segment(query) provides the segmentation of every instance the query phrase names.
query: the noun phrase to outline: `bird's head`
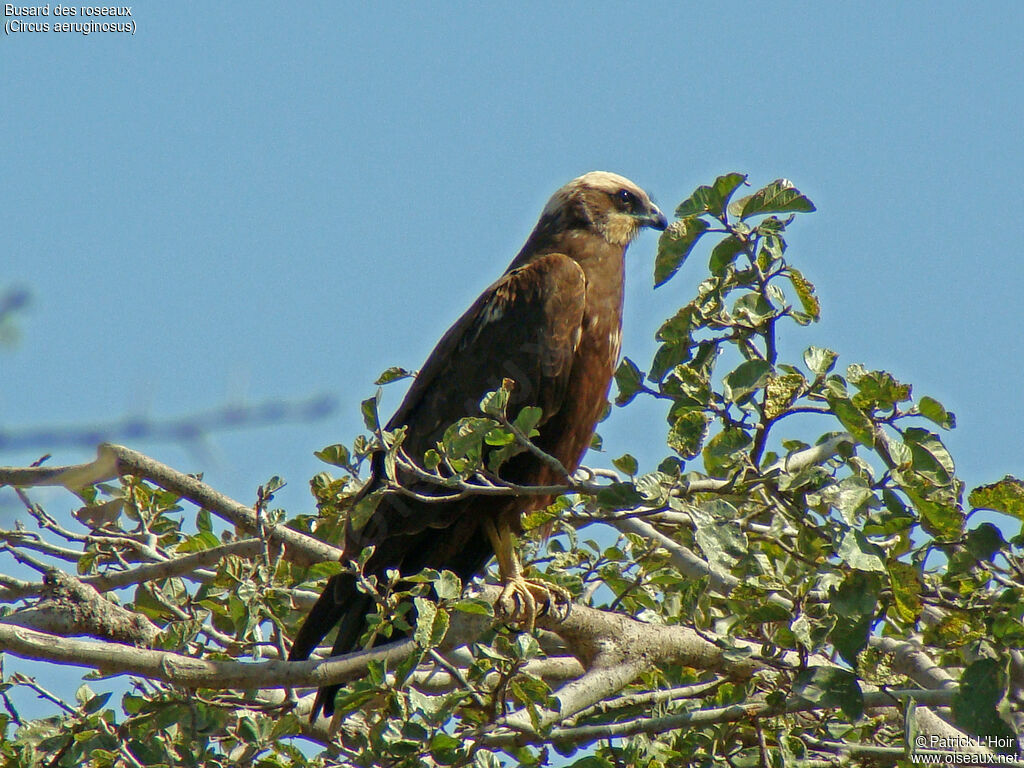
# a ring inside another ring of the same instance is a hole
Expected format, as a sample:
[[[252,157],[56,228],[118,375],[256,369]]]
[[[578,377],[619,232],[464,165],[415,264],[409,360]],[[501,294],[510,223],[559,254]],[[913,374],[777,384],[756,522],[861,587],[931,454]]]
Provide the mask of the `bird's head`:
[[[558,190],[548,202],[542,215],[542,221],[546,218],[560,219],[563,225],[586,228],[600,235],[611,244],[625,247],[638,235],[643,226],[663,231],[667,225],[666,218],[645,192],[630,180],[611,172],[593,171],[576,178]]]

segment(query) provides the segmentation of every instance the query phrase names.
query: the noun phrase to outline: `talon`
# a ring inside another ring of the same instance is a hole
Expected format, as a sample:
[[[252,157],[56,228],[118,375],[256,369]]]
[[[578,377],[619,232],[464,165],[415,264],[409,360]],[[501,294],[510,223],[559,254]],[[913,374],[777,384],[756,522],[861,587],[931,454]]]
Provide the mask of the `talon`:
[[[537,616],[550,615],[560,621],[567,617],[571,603],[571,594],[560,586],[533,579],[528,579],[522,576],[515,576],[506,581],[497,602],[499,610],[509,622],[517,625],[527,632],[533,631]]]
[[[500,581],[503,587],[494,607],[510,622],[529,632],[533,630],[537,616],[551,615],[561,622],[568,616],[571,603],[571,594],[563,587],[539,580],[526,578],[513,546],[513,535],[507,525],[487,519],[485,523],[485,530],[492,543],[498,561]]]

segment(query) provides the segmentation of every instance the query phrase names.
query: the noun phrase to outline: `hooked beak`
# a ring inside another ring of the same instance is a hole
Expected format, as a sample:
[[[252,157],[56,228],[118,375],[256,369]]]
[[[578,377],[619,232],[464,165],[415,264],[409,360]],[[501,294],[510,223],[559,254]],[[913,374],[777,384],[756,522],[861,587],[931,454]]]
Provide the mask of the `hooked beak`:
[[[646,216],[641,217],[641,222],[643,226],[647,226],[653,229],[661,231],[665,230],[668,224],[667,220],[663,213],[652,203],[649,211]]]

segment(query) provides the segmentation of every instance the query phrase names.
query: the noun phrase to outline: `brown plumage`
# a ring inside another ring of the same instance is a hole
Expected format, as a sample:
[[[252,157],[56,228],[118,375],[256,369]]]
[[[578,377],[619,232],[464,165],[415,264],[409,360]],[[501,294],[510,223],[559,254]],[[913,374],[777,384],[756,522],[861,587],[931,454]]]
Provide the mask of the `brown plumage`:
[[[386,428],[406,427],[405,451],[417,460],[440,440],[446,428],[464,416],[478,415],[480,398],[509,378],[515,381],[509,414],[531,404],[544,412],[534,443],[572,472],[577,469],[604,408],[620,345],[625,249],[644,226],[665,229],[666,219],[642,189],[623,177],[608,172],[591,172],[568,183],[552,196],[528,240],[501,278],[487,289],[439,341]],[[537,605],[565,598],[557,589],[524,578],[512,545],[522,514],[550,503],[550,498],[473,497],[445,503],[426,503],[388,493],[380,501],[364,528],[346,531],[345,557],[356,557],[366,545],[376,546],[364,572],[380,576],[391,567],[410,575],[426,567],[452,570],[465,581],[478,573],[495,553],[505,589],[501,603],[531,626]],[[305,659],[337,623],[339,627],[332,656],[358,649],[372,599],[358,591],[351,574],[334,575],[295,638],[289,659]],[[500,470],[502,479],[524,485],[553,485],[564,480],[549,466],[526,451],[509,459]],[[311,715],[332,715],[337,685],[320,690]],[[380,454],[362,496],[381,486],[385,472]],[[436,495],[436,489],[409,481],[408,487]]]

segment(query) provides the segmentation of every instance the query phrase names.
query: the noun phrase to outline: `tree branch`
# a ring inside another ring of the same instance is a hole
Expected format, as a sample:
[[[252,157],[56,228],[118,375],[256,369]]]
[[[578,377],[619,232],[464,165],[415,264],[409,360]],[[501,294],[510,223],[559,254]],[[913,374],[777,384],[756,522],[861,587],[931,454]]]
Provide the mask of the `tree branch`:
[[[633,736],[640,734],[653,734],[690,727],[698,727],[728,722],[748,721],[790,713],[827,709],[819,704],[797,697],[791,697],[782,707],[764,703],[742,704],[655,717],[640,717],[618,722],[595,725],[556,728],[543,735],[533,732],[497,732],[483,736],[481,740],[485,745],[495,747],[508,747],[530,743],[553,742],[587,743],[603,739]],[[865,706],[869,708],[902,707],[904,699],[911,698],[920,703],[941,706],[950,704],[954,694],[953,690],[931,691],[910,690],[869,692],[864,694]]]
[[[97,483],[115,479],[122,475],[132,475],[143,478],[182,497],[251,533],[259,531],[259,522],[254,510],[222,494],[194,477],[177,471],[140,453],[122,446],[106,443],[99,446],[96,460],[85,464],[60,467],[0,468],[0,484],[23,487],[36,485],[63,486],[74,492]],[[269,543],[283,546],[288,559],[301,565],[340,559],[341,550],[290,528],[277,526],[269,530]]]

